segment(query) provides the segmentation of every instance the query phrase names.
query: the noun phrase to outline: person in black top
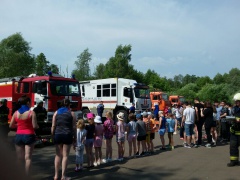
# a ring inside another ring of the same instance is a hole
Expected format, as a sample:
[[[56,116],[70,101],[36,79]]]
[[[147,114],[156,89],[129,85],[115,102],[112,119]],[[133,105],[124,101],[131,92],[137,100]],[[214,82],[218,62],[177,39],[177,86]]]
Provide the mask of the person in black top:
[[[222,108],[220,112],[221,129],[221,133],[222,141],[221,139],[222,143],[224,141],[229,141],[230,139],[230,125],[228,121],[226,119],[226,115],[227,117],[229,113],[227,112],[229,112],[227,107],[225,106],[226,104],[223,100],[220,104],[221,107],[222,105]]]
[[[197,127],[198,134],[197,145],[200,146],[202,145],[202,127],[204,123],[204,119],[205,118],[201,117],[201,108],[203,109],[204,107],[202,103],[200,103],[199,98],[196,97],[194,101],[195,105],[194,103],[194,107],[196,114],[196,119],[195,123]]]
[[[213,124],[213,108],[210,102],[205,102],[204,106],[205,106],[204,110],[203,108],[199,109],[201,110],[201,116],[204,117],[205,131],[206,131],[207,139],[207,145],[206,143],[205,147],[210,148],[211,148],[212,144],[212,141],[211,128]]]
[[[7,101],[6,99],[2,99],[0,102],[0,138],[2,138],[6,140],[7,140],[8,135],[9,131],[8,118],[9,112],[9,108],[7,106]]]

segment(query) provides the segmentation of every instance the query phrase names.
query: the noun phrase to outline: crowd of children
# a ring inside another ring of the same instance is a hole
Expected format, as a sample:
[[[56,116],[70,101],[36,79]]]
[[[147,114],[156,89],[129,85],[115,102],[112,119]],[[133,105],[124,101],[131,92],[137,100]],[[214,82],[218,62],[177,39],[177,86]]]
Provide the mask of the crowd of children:
[[[134,158],[138,156],[150,155],[150,154],[154,153],[154,147],[153,140],[155,137],[155,132],[158,131],[161,139],[162,145],[161,149],[165,150],[165,144],[164,135],[166,131],[168,132],[169,144],[171,147],[171,149],[174,149],[173,134],[176,128],[177,123],[172,114],[169,114],[167,117],[163,116],[163,112],[159,111],[160,122],[160,126],[158,129],[156,121],[158,121],[157,116],[149,112],[144,112],[141,114],[136,114],[130,113],[128,117],[125,117],[123,111],[116,115],[118,120],[115,124],[111,112],[106,112],[106,119],[103,124],[101,116],[96,116],[92,113],[87,113],[88,123],[84,124],[84,120],[80,119],[77,124],[77,139],[76,144],[74,148],[76,152],[76,164],[75,171],[77,172],[83,169],[83,155],[84,149],[86,150],[87,164],[87,168],[90,168],[98,166],[102,163],[107,163],[112,161],[112,139],[116,133],[116,141],[118,149],[118,156],[115,160],[123,161],[125,150],[125,141],[128,140],[129,149],[128,158]],[[105,158],[102,158],[102,145],[104,139],[106,147]],[[93,148],[95,149],[95,153],[93,153]]]

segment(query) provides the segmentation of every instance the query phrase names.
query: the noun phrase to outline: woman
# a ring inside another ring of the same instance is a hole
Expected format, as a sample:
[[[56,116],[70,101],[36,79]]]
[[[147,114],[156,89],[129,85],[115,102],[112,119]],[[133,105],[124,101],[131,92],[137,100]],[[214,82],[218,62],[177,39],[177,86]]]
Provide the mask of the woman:
[[[60,108],[54,113],[52,121],[52,126],[51,131],[53,138],[56,150],[55,163],[55,173],[54,180],[57,180],[59,176],[59,172],[60,164],[62,165],[62,173],[61,180],[69,180],[70,178],[65,176],[68,163],[68,158],[70,150],[72,144],[74,145],[76,141],[76,118],[74,113],[70,109],[70,100],[68,99],[63,99],[61,103],[61,108]]]
[[[204,110],[203,108],[199,109],[201,110],[201,116],[204,117],[205,129],[207,137],[207,145],[206,143],[205,147],[210,148],[211,148],[212,144],[212,139],[211,130],[213,123],[213,110],[212,106],[210,102],[205,102],[204,106]]]
[[[17,128],[15,140],[15,145],[16,149],[17,157],[19,161],[23,161],[25,158],[25,169],[27,176],[29,173],[29,171],[31,164],[33,149],[34,149],[35,135],[34,129],[37,129],[38,127],[36,116],[35,112],[30,110],[31,104],[31,99],[26,96],[22,96],[19,100],[21,107],[13,114],[9,127],[13,129]]]

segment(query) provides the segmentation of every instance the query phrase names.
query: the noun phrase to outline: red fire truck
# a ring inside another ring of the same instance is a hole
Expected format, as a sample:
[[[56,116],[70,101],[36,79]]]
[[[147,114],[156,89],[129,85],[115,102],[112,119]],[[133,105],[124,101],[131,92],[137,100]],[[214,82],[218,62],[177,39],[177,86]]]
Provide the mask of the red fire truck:
[[[40,126],[39,131],[45,134],[50,134],[51,123],[54,112],[60,107],[60,103],[62,99],[66,98],[70,99],[71,103],[71,108],[75,113],[77,118],[82,116],[82,102],[79,83],[75,78],[66,78],[56,74],[52,74],[51,71],[48,75],[44,76],[37,76],[36,74],[32,74],[27,77],[22,77],[6,78],[0,79],[0,99],[7,99],[7,105],[10,111],[9,116],[9,120],[10,122],[13,112],[14,114],[14,109],[17,109],[18,99],[23,95],[30,97],[32,101],[31,104],[31,110],[36,106],[36,102],[43,101],[43,105],[47,111],[47,116],[44,122],[38,122],[39,126]]]

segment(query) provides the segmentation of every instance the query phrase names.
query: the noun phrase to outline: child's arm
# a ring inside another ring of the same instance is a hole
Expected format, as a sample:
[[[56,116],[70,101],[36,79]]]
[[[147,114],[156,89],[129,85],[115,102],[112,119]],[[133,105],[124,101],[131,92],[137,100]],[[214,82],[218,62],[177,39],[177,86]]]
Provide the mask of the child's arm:
[[[174,127],[176,133],[177,131],[177,119],[175,119],[175,129]]]

